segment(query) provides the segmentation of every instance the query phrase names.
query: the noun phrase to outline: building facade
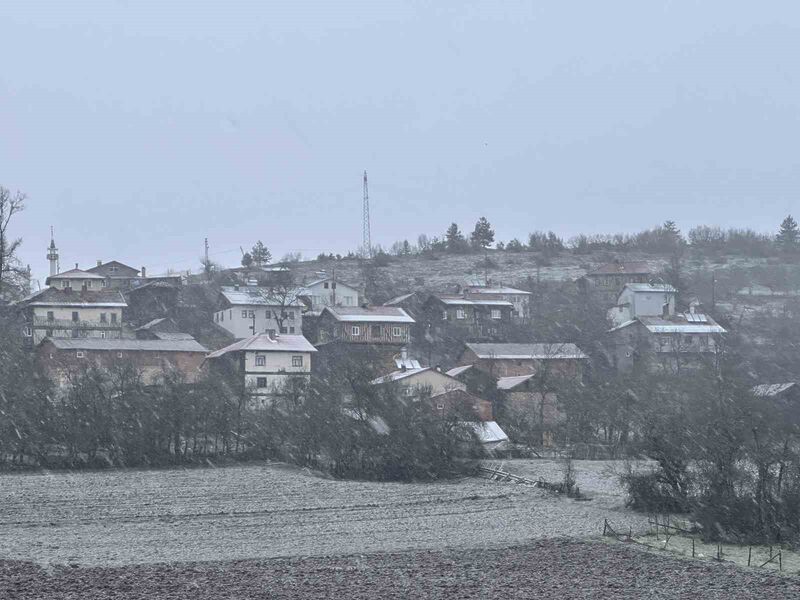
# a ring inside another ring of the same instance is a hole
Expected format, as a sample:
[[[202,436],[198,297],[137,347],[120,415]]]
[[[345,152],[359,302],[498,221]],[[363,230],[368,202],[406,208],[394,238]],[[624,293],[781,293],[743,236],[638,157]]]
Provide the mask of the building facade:
[[[297,295],[305,300],[312,312],[319,312],[326,307],[359,307],[359,290],[354,286],[332,277],[325,277],[313,281],[302,286],[297,290]]]
[[[415,321],[401,308],[384,306],[372,307],[335,307],[327,306],[322,311],[317,324],[317,343],[325,343],[336,341],[351,344],[407,346],[411,340],[410,330]]]
[[[293,292],[277,292],[273,289],[254,286],[228,286],[221,289],[217,309],[213,315],[214,323],[227,330],[237,339],[249,338],[257,334],[266,333],[274,335],[302,335],[303,305]]]

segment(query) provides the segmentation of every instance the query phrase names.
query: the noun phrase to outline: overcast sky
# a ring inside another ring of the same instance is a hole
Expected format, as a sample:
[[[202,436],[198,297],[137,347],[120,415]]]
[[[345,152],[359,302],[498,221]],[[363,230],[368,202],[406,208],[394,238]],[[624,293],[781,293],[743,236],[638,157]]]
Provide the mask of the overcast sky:
[[[796,211],[800,176],[800,6],[795,2],[686,1],[482,2],[221,1],[213,2],[1,2],[0,15],[0,185],[28,193],[28,209],[14,229],[24,240],[22,259],[43,275],[50,224],[55,226],[62,267],[114,258],[158,273],[168,267],[196,269],[206,235],[215,260],[238,264],[240,244],[248,248],[260,237],[278,257],[291,250],[344,252],[360,244],[362,171],[369,171],[373,241],[388,246],[397,239],[440,234],[453,219],[468,231],[480,215],[487,215],[503,241],[541,228],[562,233],[632,231],[672,218],[685,230],[699,223],[773,230],[787,212]]]

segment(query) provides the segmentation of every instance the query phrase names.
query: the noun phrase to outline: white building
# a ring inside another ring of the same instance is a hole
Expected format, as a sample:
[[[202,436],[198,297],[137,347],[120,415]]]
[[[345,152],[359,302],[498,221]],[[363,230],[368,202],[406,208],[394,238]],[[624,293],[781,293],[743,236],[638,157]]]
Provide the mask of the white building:
[[[311,371],[311,357],[317,350],[301,335],[272,335],[261,333],[230,345],[208,355],[207,359],[213,362],[225,359],[233,360],[236,368],[241,372],[246,387],[253,395],[260,396],[276,395],[293,378],[309,378]]]
[[[298,290],[297,295],[305,299],[309,304],[312,312],[318,312],[327,306],[342,306],[346,307],[350,306],[355,307],[359,306],[359,292],[357,288],[332,277],[326,277],[308,283]]]
[[[616,306],[610,309],[609,316],[616,326],[641,317],[661,317],[668,318],[675,315],[675,307],[677,290],[672,286],[665,284],[635,283],[627,283],[623,288],[618,297]]]
[[[395,383],[400,387],[404,396],[409,397],[418,397],[426,393],[431,397],[455,390],[466,391],[467,385],[447,374],[430,367],[414,369],[398,370],[373,380],[371,385],[381,385]]]
[[[510,302],[513,306],[512,318],[517,319],[530,317],[530,304],[532,293],[530,292],[506,286],[485,285],[467,285],[464,289],[464,298],[478,300],[493,300]]]
[[[302,319],[303,303],[296,297],[296,292],[279,290],[254,286],[230,286],[221,288],[218,308],[213,317],[214,322],[230,332],[238,339],[248,338],[256,334],[267,333],[289,335],[300,335],[302,331]]]

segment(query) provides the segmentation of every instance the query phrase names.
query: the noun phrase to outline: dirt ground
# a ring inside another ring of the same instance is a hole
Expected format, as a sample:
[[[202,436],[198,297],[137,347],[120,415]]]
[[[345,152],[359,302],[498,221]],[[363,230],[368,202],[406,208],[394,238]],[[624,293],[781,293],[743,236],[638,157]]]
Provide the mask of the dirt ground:
[[[149,599],[346,598],[351,599],[464,598],[496,599],[527,598],[591,599],[642,598],[658,600],[682,598],[784,600],[800,597],[800,581],[756,570],[737,569],[725,564],[681,560],[639,550],[620,544],[572,540],[540,540],[525,546],[483,550],[453,550],[324,557],[278,559],[242,562],[82,568],[60,567],[47,572],[30,563],[0,562],[0,597],[12,599],[93,600],[111,598]]]

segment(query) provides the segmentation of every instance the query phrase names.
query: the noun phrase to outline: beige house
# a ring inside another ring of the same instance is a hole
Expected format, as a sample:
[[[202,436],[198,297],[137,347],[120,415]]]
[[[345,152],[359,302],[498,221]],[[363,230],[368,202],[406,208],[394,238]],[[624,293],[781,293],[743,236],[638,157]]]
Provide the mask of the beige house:
[[[432,367],[415,369],[399,370],[378,378],[372,381],[372,385],[385,385],[394,383],[400,387],[404,396],[418,398],[426,394],[433,396],[456,390],[466,391],[466,385],[454,378]]]
[[[211,362],[212,368],[221,368],[225,361],[241,374],[245,386],[253,396],[269,397],[279,394],[282,388],[294,378],[310,379],[312,355],[317,351],[302,335],[273,335],[261,333],[230,345],[208,355],[207,360]]]

